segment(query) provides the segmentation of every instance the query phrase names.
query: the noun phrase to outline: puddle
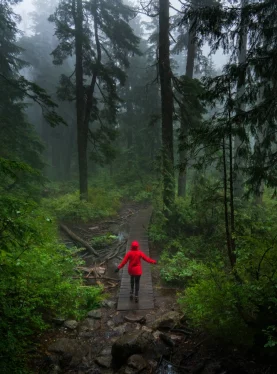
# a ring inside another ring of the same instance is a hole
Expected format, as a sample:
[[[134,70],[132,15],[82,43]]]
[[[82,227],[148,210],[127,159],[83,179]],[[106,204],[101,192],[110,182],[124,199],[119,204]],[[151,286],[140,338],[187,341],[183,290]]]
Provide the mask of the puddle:
[[[178,374],[181,372],[177,371],[176,367],[171,364],[167,361],[166,360],[162,360],[156,371],[156,374]]]

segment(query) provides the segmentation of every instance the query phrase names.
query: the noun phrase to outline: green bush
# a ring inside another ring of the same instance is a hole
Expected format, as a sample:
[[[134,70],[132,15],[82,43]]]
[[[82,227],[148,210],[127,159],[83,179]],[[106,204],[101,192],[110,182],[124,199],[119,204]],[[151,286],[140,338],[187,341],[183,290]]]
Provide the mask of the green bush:
[[[96,248],[96,249],[105,247],[111,245],[117,238],[118,237],[114,235],[107,233],[109,234],[103,235],[95,236],[92,240],[91,242],[93,247]]]
[[[184,288],[184,292],[180,293],[179,298],[180,305],[192,325],[206,330],[211,334],[223,338],[229,342],[248,345],[255,344],[260,346],[273,347],[277,345],[277,325],[276,321],[277,307],[277,240],[276,236],[277,228],[277,210],[276,199],[271,191],[265,190],[264,203],[260,205],[251,200],[235,199],[235,232],[233,236],[236,247],[236,265],[232,270],[227,252],[222,187],[214,180],[208,180],[201,176],[186,198],[177,198],[166,218],[163,214],[160,205],[157,205],[149,232],[150,238],[164,249],[161,259],[161,278],[165,281]]]
[[[180,305],[188,318],[195,327],[199,327],[218,337],[223,338],[225,341],[239,344],[248,345],[252,343],[253,335],[242,318],[240,313],[240,309],[255,312],[255,306],[250,301],[244,289],[233,281],[232,277],[228,277],[224,271],[220,271],[215,267],[208,268],[202,263],[202,270],[200,277],[198,273],[198,280],[188,287],[179,298]],[[240,303],[239,309],[238,302]]]
[[[73,275],[78,275],[75,270],[77,265],[82,264],[73,254],[72,250],[68,250],[64,245],[59,244],[57,237],[56,226],[52,219],[41,210],[33,202],[23,202],[17,199],[2,196],[0,200],[0,208],[1,212],[0,225],[1,236],[0,241],[0,331],[1,338],[0,343],[0,373],[23,373],[23,366],[24,348],[28,346],[30,337],[36,332],[44,330],[53,316],[73,317],[79,319],[87,314],[88,309],[94,308],[101,300],[102,289],[98,287],[82,287],[82,279],[73,279]]]
[[[88,222],[88,221],[115,215],[120,206],[121,195],[118,191],[112,190],[107,190],[99,188],[90,188],[89,191],[88,201],[80,201],[79,192],[77,192],[66,194],[56,198],[44,199],[43,205],[50,211],[52,211],[59,220],[68,221]]]

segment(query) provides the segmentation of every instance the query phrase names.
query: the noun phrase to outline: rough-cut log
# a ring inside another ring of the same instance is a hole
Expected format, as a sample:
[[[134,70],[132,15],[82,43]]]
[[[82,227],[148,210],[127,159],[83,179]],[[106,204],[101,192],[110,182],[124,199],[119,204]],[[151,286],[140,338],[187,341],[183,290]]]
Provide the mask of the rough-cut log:
[[[98,257],[98,254],[93,247],[92,247],[85,241],[70,230],[66,225],[62,224],[60,226],[63,231],[75,242],[82,244],[87,250],[95,256]]]
[[[90,276],[88,277],[83,277],[84,280],[90,279],[94,279],[102,281],[103,280],[110,280],[116,282],[120,282],[120,279],[117,279],[109,277],[104,277],[106,276],[99,278],[100,277]],[[72,279],[78,279],[81,277],[73,276]]]

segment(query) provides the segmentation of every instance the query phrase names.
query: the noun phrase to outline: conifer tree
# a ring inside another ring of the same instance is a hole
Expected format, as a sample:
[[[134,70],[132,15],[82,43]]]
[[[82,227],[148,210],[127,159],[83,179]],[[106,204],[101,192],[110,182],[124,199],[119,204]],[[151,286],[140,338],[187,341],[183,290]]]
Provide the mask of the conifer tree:
[[[163,158],[163,176],[164,186],[163,199],[165,208],[167,211],[171,207],[175,197],[174,157],[173,142],[173,103],[172,80],[172,74],[170,64],[170,51],[169,30],[170,26],[169,11],[169,0],[159,0],[159,55],[158,60],[161,91],[161,103],[162,125],[162,136]]]
[[[95,144],[100,137],[99,131],[101,130],[106,136],[107,140],[113,140],[113,134],[110,127],[105,124],[105,120],[111,124],[115,119],[119,98],[117,94],[117,85],[125,83],[126,77],[125,70],[129,65],[129,54],[139,53],[138,46],[139,40],[134,34],[128,22],[134,15],[132,9],[124,5],[122,1],[111,0],[83,2],[82,0],[64,0],[59,5],[54,15],[49,18],[55,23],[57,36],[60,43],[53,53],[54,63],[61,64],[68,56],[75,55],[76,59],[75,70],[72,78],[62,76],[61,82],[69,97],[76,99],[77,122],[77,140],[79,169],[80,199],[88,199],[88,176],[87,153],[89,140]],[[96,133],[92,131],[91,124],[98,119],[100,125]]]
[[[37,169],[41,169],[43,165],[40,155],[43,147],[35,133],[33,126],[28,122],[25,113],[26,103],[24,102],[28,99],[39,104],[42,110],[45,120],[53,126],[63,122],[62,118],[55,111],[57,106],[43,89],[34,83],[27,80],[20,73],[21,69],[27,65],[20,57],[21,49],[16,42],[17,36],[19,32],[16,24],[21,19],[13,12],[12,5],[18,2],[4,1],[0,4],[0,89],[0,155],[4,163],[8,160],[25,162]],[[22,179],[20,173],[14,176],[14,183],[8,185],[8,189],[17,185]]]

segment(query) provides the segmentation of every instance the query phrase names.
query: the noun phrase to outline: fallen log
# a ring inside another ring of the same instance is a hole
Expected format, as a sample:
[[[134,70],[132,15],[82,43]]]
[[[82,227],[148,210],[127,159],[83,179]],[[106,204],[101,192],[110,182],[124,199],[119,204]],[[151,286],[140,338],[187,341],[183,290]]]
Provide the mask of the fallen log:
[[[96,279],[101,281],[102,280],[111,280],[115,282],[120,282],[120,279],[118,279],[107,277],[101,277],[101,278],[93,276],[88,276],[90,277],[83,277],[84,280],[89,279]],[[78,279],[81,277],[73,276],[72,279]]]
[[[74,241],[78,243],[83,245],[87,250],[95,256],[98,257],[98,254],[93,247],[92,247],[84,240],[71,231],[68,227],[63,224],[60,224],[61,229]]]

